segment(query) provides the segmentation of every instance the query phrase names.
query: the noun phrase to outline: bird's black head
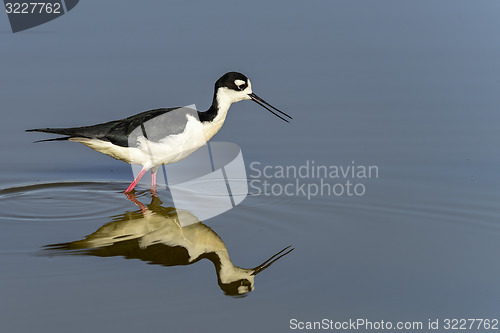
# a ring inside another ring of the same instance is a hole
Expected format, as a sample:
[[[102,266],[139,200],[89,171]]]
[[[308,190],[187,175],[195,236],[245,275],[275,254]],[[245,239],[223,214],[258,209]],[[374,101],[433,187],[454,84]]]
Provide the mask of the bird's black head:
[[[222,283],[219,279],[218,283],[220,287],[223,291],[225,295],[232,296],[243,296],[252,291],[253,291],[254,287],[253,286],[254,282],[249,280],[249,279],[244,278],[238,280],[227,283]]]
[[[243,74],[236,72],[228,72],[218,79],[215,84],[215,98],[219,106],[225,107],[229,108],[230,104],[243,100],[252,100],[286,122],[288,122],[288,120],[275,112],[276,111],[292,120],[290,116],[274,107],[253,93],[250,80]]]
[[[234,91],[243,91],[251,85],[249,79],[244,75],[240,73],[236,72],[228,72],[218,79],[215,85],[215,89],[223,87],[227,88]],[[249,99],[251,98],[246,98]]]

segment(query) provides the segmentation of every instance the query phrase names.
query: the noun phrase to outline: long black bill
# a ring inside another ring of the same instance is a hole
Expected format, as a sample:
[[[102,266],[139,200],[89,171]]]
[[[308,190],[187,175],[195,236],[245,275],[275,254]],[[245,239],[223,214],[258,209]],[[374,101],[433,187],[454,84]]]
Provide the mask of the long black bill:
[[[287,119],[281,116],[272,110],[269,108],[271,108],[290,119],[292,119],[292,117],[276,108],[271,105],[253,93],[249,94],[249,95],[254,102],[255,102],[269,111],[273,114],[286,122],[290,122]]]
[[[275,262],[284,256],[288,254],[294,250],[295,249],[290,247],[292,246],[288,246],[279,252],[274,255],[270,258],[260,265],[256,267],[251,275],[255,275],[261,272],[267,268]]]

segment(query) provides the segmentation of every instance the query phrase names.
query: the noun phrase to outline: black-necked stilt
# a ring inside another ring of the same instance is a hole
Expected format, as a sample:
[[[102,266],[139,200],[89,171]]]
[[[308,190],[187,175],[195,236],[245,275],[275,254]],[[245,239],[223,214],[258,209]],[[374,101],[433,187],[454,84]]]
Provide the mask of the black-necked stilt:
[[[184,112],[182,116],[173,117],[173,121],[162,123],[154,138],[148,137],[144,129],[144,124],[160,116],[173,114],[180,108],[163,108],[146,111],[124,119],[90,126],[69,128],[47,128],[26,130],[29,132],[33,131],[64,135],[65,137],[38,141],[49,141],[66,140],[79,142],[97,151],[128,163],[142,166],[141,170],[125,192],[130,192],[147,171],[151,170],[151,182],[153,189],[156,184],[156,171],[160,165],[173,163],[183,159],[210,140],[220,129],[224,122],[231,104],[243,100],[252,100],[286,122],[290,116],[274,107],[253,93],[250,80],[243,74],[235,72],[230,72],[225,74],[216,81],[212,105],[207,111],[203,112],[192,110]],[[131,133],[139,134],[135,139],[131,141]],[[194,139],[200,137],[200,133],[204,140]]]
[[[242,295],[254,290],[255,276],[267,268],[276,261],[294,250],[289,246],[283,249],[255,268],[246,269],[237,266],[232,263],[226,246],[222,239],[209,227],[204,224],[188,211],[162,206],[158,197],[154,196],[152,202],[147,207],[137,200],[133,194],[128,194],[129,199],[140,207],[142,211],[135,214],[126,213],[120,216],[115,216],[112,222],[104,225],[83,239],[67,243],[48,245],[44,248],[50,251],[60,251],[65,254],[79,254],[103,257],[119,256],[129,259],[138,259],[153,264],[168,266],[189,265],[197,262],[202,259],[209,259],[215,266],[219,286],[227,295]],[[183,220],[188,219],[192,220],[192,224],[183,227],[180,223],[181,215]]]

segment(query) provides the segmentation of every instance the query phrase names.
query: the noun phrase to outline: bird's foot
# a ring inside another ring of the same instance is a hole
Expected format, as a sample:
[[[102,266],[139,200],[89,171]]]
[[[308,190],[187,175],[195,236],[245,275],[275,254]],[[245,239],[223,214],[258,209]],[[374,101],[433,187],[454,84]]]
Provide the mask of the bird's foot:
[[[135,193],[129,192],[127,193],[125,193],[125,194],[130,201],[131,201],[141,209],[141,211],[143,214],[146,213],[147,209],[139,200],[138,202],[136,195],[135,197]]]

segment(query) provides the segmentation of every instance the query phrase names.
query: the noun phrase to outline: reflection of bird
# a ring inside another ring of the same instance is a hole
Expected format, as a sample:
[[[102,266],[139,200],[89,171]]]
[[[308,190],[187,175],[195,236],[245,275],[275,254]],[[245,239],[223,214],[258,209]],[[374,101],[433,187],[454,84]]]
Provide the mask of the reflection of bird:
[[[200,112],[186,108],[165,108],[146,111],[124,119],[90,126],[70,128],[46,128],[26,130],[64,135],[65,137],[40,141],[70,140],[81,143],[97,151],[131,164],[142,165],[142,169],[125,192],[130,192],[147,171],[151,170],[151,179],[152,187],[156,186],[156,171],[160,165],[173,163],[183,159],[210,140],[222,127],[231,104],[243,100],[252,100],[280,118],[288,122],[285,118],[276,113],[272,109],[291,119],[290,116],[272,106],[253,93],[250,81],[245,75],[235,72],[228,72],[216,81],[212,105],[206,112]]]
[[[64,254],[87,255],[103,257],[122,256],[128,259],[139,259],[149,263],[166,266],[189,265],[203,259],[208,259],[215,265],[219,287],[228,295],[241,295],[254,290],[254,277],[277,260],[291,252],[293,248],[288,247],[279,252],[257,267],[250,269],[241,268],[233,264],[223,241],[212,229],[202,223],[194,216],[187,211],[178,211],[173,208],[163,208],[158,197],[154,196],[151,204],[146,207],[136,200],[134,196],[129,194],[129,198],[142,208],[138,211],[117,216],[112,222],[104,225],[96,231],[81,240],[59,244],[47,245],[45,248],[55,254],[60,252]],[[182,227],[178,224],[181,213],[183,221],[190,219],[192,224]]]

